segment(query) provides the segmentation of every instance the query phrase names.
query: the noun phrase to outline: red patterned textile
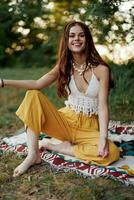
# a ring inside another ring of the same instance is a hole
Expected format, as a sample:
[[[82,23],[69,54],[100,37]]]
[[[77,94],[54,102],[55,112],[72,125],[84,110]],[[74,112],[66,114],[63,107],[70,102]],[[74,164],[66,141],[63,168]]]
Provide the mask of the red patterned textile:
[[[40,151],[41,156],[43,161],[49,163],[51,167],[58,171],[62,170],[63,172],[73,171],[78,174],[82,175],[84,177],[88,177],[92,178],[103,177],[111,178],[115,180],[121,181],[123,183],[127,185],[134,185],[134,182],[131,181],[132,178],[133,180],[133,177],[129,175],[128,174],[125,170],[118,168],[113,167],[111,166],[105,167],[101,167],[96,165],[90,164],[86,164],[77,160],[75,161],[73,161],[65,160],[64,157],[54,153],[47,151]],[[6,144],[1,144],[0,146],[0,150],[1,154],[6,153],[10,153],[12,152],[17,153],[18,156],[26,156],[27,152],[27,147],[23,145],[19,145],[15,147],[13,146],[9,146]]]

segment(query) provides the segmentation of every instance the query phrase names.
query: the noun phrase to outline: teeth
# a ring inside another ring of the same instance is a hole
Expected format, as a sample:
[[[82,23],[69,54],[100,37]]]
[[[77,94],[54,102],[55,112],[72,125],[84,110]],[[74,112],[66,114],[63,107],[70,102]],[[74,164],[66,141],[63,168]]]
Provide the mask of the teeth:
[[[74,44],[74,46],[80,46],[82,44]]]

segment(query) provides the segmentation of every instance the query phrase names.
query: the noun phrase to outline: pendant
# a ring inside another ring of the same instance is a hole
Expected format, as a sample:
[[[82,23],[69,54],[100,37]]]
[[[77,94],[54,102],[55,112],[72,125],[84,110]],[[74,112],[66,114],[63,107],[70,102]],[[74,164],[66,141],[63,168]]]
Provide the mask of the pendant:
[[[75,66],[75,63],[72,63],[72,65],[75,71],[77,71],[81,77],[85,71],[85,68],[86,66],[84,67],[85,63],[83,65],[80,65],[80,68],[78,68]],[[87,68],[90,65],[88,64]],[[83,68],[84,67],[84,68]],[[87,69],[86,69],[87,70]]]
[[[82,76],[83,72],[81,72],[83,71],[79,72],[79,75]]]

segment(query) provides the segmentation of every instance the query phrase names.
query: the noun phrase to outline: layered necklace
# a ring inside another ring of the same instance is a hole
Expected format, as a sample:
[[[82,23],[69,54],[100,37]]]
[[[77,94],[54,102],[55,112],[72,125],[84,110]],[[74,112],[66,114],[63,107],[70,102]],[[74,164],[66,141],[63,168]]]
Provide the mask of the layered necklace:
[[[72,62],[72,66],[74,70],[78,72],[80,76],[83,75],[84,71],[86,70],[86,71],[91,67],[91,63],[88,63],[88,66],[85,61],[83,64],[80,64],[73,60]]]

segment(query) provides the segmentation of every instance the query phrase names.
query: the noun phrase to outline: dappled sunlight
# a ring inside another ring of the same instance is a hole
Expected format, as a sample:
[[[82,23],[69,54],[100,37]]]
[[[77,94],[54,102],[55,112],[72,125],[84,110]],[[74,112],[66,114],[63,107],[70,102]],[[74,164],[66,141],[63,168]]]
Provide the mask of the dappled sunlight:
[[[13,55],[15,60],[15,52],[17,52],[21,62],[25,61],[27,59],[27,55],[26,51],[28,50],[29,56],[33,65],[34,65],[35,59],[32,62],[33,56],[33,50],[34,52],[38,51],[40,56],[44,55],[51,60],[47,63],[54,63],[56,56],[56,50],[58,46],[59,39],[65,23],[72,20],[84,21],[86,25],[88,25],[90,29],[94,39],[94,41],[99,52],[102,56],[113,61],[118,64],[125,63],[134,57],[134,51],[132,39],[133,35],[132,22],[133,24],[132,9],[133,4],[134,6],[134,1],[125,1],[120,3],[118,2],[111,2],[111,4],[107,4],[107,1],[89,1],[85,0],[79,1],[69,1],[71,2],[65,0],[60,2],[58,1],[41,0],[27,1],[27,2],[20,0],[12,0],[7,3],[8,6],[6,11],[5,9],[5,15],[7,15],[7,19],[3,14],[3,20],[7,20],[7,25],[2,22],[2,31],[1,37],[5,40],[5,45],[1,51],[7,53],[5,54],[3,53],[2,59],[11,60],[11,64]],[[36,63],[40,62],[36,60]],[[40,63],[41,66],[44,63]],[[4,39],[6,36],[7,40]]]
[[[114,61],[114,63],[119,64],[127,63],[129,60],[133,59],[134,55],[134,42],[132,42],[132,43],[126,46],[123,46],[119,44],[115,44],[114,47],[112,44],[112,50],[113,48],[112,52],[109,51],[110,47],[110,46],[109,44],[108,49],[106,46],[100,45],[96,45],[96,47],[98,51],[102,57],[107,58],[112,61]]]
[[[54,7],[54,2],[50,2],[46,5],[44,6],[49,9],[53,9]]]
[[[34,20],[35,25],[38,26],[43,29],[47,28],[47,24],[46,24],[45,20],[44,20],[40,17],[35,17]]]

